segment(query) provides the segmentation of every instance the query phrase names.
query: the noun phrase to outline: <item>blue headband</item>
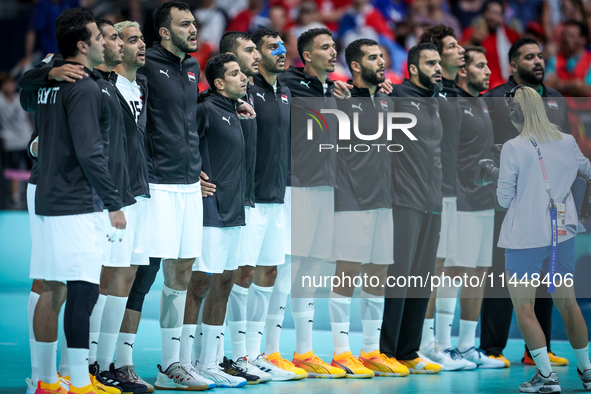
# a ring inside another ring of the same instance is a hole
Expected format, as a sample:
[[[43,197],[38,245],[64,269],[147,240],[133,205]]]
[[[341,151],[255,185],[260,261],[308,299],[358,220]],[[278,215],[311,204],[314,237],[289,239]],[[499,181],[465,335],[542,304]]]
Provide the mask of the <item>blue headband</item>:
[[[270,53],[274,56],[276,56],[282,54],[286,54],[286,52],[287,52],[285,47],[281,41],[278,41],[278,48],[277,48]]]

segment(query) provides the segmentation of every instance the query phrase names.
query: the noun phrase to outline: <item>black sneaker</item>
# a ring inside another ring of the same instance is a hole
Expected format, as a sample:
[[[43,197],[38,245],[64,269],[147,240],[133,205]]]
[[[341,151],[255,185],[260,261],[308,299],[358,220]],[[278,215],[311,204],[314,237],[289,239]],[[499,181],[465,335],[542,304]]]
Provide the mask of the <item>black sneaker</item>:
[[[233,360],[228,358],[224,356],[223,362],[220,365],[220,367],[226,374],[243,378],[246,380],[248,385],[259,384],[260,382],[260,377],[255,375],[249,374],[242,368],[236,364]]]
[[[122,394],[142,394],[148,392],[148,387],[142,384],[134,383],[123,378],[116,372],[115,367],[112,362],[108,371],[104,371],[99,373],[101,380],[103,384],[121,389]]]

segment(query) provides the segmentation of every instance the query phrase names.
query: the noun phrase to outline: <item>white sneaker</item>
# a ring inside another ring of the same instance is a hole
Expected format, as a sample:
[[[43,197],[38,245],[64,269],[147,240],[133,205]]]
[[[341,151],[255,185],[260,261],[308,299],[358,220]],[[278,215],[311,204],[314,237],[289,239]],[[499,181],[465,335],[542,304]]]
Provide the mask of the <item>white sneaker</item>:
[[[477,364],[464,358],[461,354],[457,349],[449,348],[444,350],[444,353],[449,355],[451,358],[460,362],[464,365],[463,371],[473,370],[477,368]]]
[[[258,376],[260,379],[260,383],[264,383],[273,380],[272,375],[266,371],[261,369],[256,365],[247,357],[242,357],[236,360],[236,364],[241,368],[248,374]]]
[[[26,394],[35,394],[36,388],[37,388],[35,384],[34,385],[32,381],[30,378],[26,378],[27,387],[26,392]]]
[[[422,353],[421,352],[417,352],[418,356],[422,359],[428,363],[435,364],[441,366],[443,370],[444,366],[442,364],[435,361],[426,356]]]
[[[247,383],[246,379],[239,377],[230,375],[223,372],[218,365],[214,363],[207,366],[200,364],[198,365],[201,367],[198,371],[202,376],[214,382],[217,387],[236,388],[245,386]]]
[[[206,379],[197,379],[188,371],[178,362],[175,362],[168,367],[166,371],[162,371],[161,365],[158,365],[158,375],[155,384],[155,388],[161,390],[172,390],[195,391],[203,391],[212,388]]]
[[[267,357],[263,355],[259,355],[255,360],[248,360],[255,366],[260,370],[271,375],[273,381],[288,381],[296,378],[296,372],[284,370],[278,367],[270,361]]]
[[[580,372],[580,371],[577,366],[577,373],[580,379],[583,383],[584,387],[586,391],[591,391],[591,369],[585,370],[584,372]]]
[[[187,363],[182,365],[185,370],[197,381],[203,382],[203,384],[207,384],[210,388],[214,388],[216,383],[202,376],[191,363]]]
[[[520,385],[519,390],[526,393],[560,393],[561,389],[556,372],[551,372],[548,377],[544,377],[538,369],[536,369],[536,372],[532,378],[529,382],[525,382]]]
[[[421,354],[429,358],[435,362],[443,366],[442,370],[447,371],[458,371],[464,369],[465,365],[461,360],[461,356],[450,353],[446,353],[441,350],[439,346],[437,341],[433,341],[423,348],[420,349]]]
[[[463,358],[472,362],[476,364],[480,368],[487,369],[491,369],[504,368],[505,366],[504,362],[501,360],[491,358],[487,356],[483,350],[479,348],[472,347],[464,352],[460,352]]]

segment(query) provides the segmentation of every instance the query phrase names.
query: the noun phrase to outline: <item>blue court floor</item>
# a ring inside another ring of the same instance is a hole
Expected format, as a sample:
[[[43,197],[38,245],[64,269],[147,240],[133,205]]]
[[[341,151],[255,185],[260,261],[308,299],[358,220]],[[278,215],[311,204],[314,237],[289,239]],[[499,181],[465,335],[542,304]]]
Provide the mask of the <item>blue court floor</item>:
[[[445,372],[434,375],[412,375],[401,378],[376,378],[369,380],[340,379],[336,380],[315,379],[293,382],[274,382],[237,389],[215,389],[216,392],[234,390],[257,392],[263,394],[273,393],[286,394],[332,393],[336,394],[351,393],[389,393],[393,392],[410,393],[475,393],[482,392],[517,393],[519,384],[524,381],[529,380],[535,371],[534,367],[521,365],[520,360],[523,354],[523,341],[519,339],[510,339],[505,354],[512,364],[511,368],[499,370],[478,370],[462,372]],[[30,373],[30,364],[27,321],[25,316],[29,292],[23,291],[0,292],[0,359],[2,363],[0,370],[0,393],[11,394],[16,393],[25,394],[25,379]],[[160,335],[157,320],[148,318],[142,320],[135,346],[134,360],[139,374],[152,384],[156,378],[156,366],[160,361]],[[553,341],[554,352],[569,359],[570,366],[556,368],[564,392],[580,392],[585,391],[576,374],[576,362],[569,344],[564,341]],[[331,331],[319,330],[314,332],[314,346],[316,354],[329,363],[332,356],[332,342]],[[294,329],[285,329],[282,334],[281,351],[285,358],[291,358],[295,341]],[[362,340],[361,332],[351,332],[351,346],[354,353],[359,354]],[[231,354],[230,335],[226,335],[226,353]],[[149,303],[156,307],[155,299]],[[150,298],[158,298],[156,293]]]

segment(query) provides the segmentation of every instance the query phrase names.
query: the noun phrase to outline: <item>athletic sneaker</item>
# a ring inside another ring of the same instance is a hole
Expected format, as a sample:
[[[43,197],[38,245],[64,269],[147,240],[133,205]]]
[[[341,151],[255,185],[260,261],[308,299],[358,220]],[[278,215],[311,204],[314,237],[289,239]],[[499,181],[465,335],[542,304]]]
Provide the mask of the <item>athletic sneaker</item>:
[[[116,373],[123,379],[131,382],[141,384],[147,387],[147,393],[154,393],[154,387],[136,374],[134,365],[128,365],[115,369]]]
[[[488,356],[490,358],[503,361],[505,368],[509,368],[511,364],[507,358],[505,358],[503,354],[492,354]]]
[[[98,393],[109,394],[122,394],[121,388],[116,385],[110,384],[103,379],[100,375],[99,370],[99,366],[97,362],[93,364],[89,365],[89,373],[91,382]],[[68,381],[69,380],[69,376],[67,376]]]
[[[304,369],[296,367],[293,363],[286,359],[282,358],[279,352],[275,352],[266,356],[269,361],[279,368],[285,371],[292,372],[296,374],[295,380],[304,379],[308,377],[308,373]]]
[[[238,361],[242,361],[241,365],[228,358],[224,356],[223,361],[219,366],[223,372],[227,374],[235,377],[239,377],[245,379],[248,385],[260,384],[261,379],[259,376],[251,374],[247,372],[247,365],[248,363],[245,357],[243,357]]]
[[[168,367],[166,371],[162,371],[161,365],[158,365],[158,375],[155,384],[155,388],[161,390],[172,390],[195,391],[202,391],[211,388],[209,382],[203,379],[197,379],[178,362],[175,362]]]
[[[378,350],[367,353],[366,354],[362,349],[359,358],[365,367],[373,371],[375,376],[403,377],[409,375],[409,371],[408,368],[401,364],[394,358],[389,358]]]
[[[466,365],[462,360],[461,354],[460,356],[459,353],[451,352],[445,352],[441,350],[439,346],[437,341],[433,341],[426,346],[420,349],[421,355],[423,355],[434,361],[436,363],[442,365],[442,371],[458,371],[463,370]]]
[[[97,394],[97,392],[95,389],[94,385],[92,383],[88,385],[83,387],[78,388],[74,386],[70,385],[68,393],[75,394]]]
[[[63,389],[59,381],[53,384],[43,383],[45,382],[40,381],[39,380],[36,388],[34,392],[36,394],[67,394],[68,391]],[[27,383],[31,382],[29,380]]]
[[[112,386],[120,388],[123,394],[142,394],[147,392],[148,388],[147,386],[129,381],[121,378],[116,372],[115,367],[113,363],[111,363],[108,371],[99,372],[103,382]]]
[[[552,366],[566,366],[570,363],[569,362],[566,358],[555,355],[553,352],[548,352],[549,359]],[[535,365],[534,361],[528,353],[529,352],[525,351],[524,356],[521,361],[525,364],[530,365]]]
[[[336,355],[334,355],[331,364],[332,366],[340,368],[346,372],[345,378],[372,378],[375,376],[372,370],[366,368],[362,362],[349,351]]]
[[[223,372],[217,364],[213,363],[208,366],[203,366],[199,364],[197,369],[200,374],[205,378],[210,380],[214,382],[217,387],[236,388],[245,386],[247,383],[246,379],[238,376],[234,376]]]
[[[456,349],[450,348],[444,350],[444,353],[449,355],[452,358],[460,362],[464,365],[463,371],[473,370],[477,368],[477,364],[464,358],[460,352]]]
[[[402,365],[406,366],[411,374],[432,374],[440,372],[442,370],[442,366],[438,364],[429,362],[419,357],[412,360],[398,360]]]
[[[493,369],[504,368],[505,364],[503,361],[494,359],[487,357],[484,351],[480,348],[471,347],[471,348],[464,352],[459,353],[467,360],[477,364],[478,368],[485,369]]]
[[[35,394],[37,387],[32,381],[30,378],[26,378],[26,382],[27,386],[26,394]]]
[[[561,393],[561,387],[560,387],[557,374],[552,371],[548,377],[544,377],[541,373],[539,369],[536,369],[536,372],[530,381],[522,383],[519,388],[520,392],[533,393]]]
[[[249,360],[251,363],[262,371],[267,373],[271,375],[273,381],[285,381],[294,380],[297,376],[295,372],[287,370],[282,369],[278,367],[269,360],[265,355],[261,354],[254,360]]]
[[[242,357],[236,360],[236,364],[241,368],[248,374],[260,377],[260,383],[265,383],[271,381],[273,377],[267,372],[259,368],[251,362],[251,360],[246,357]]]
[[[577,373],[580,379],[583,383],[585,390],[590,391],[591,391],[591,369],[585,370],[585,371],[581,373],[579,369],[577,367]]]
[[[313,378],[338,378],[345,377],[346,373],[343,369],[332,366],[325,362],[315,355],[314,355],[312,350],[303,354],[294,353],[293,363],[296,367],[304,369],[308,373],[308,377]]]

